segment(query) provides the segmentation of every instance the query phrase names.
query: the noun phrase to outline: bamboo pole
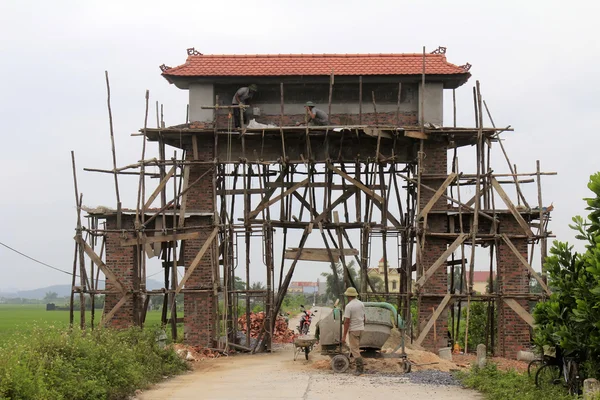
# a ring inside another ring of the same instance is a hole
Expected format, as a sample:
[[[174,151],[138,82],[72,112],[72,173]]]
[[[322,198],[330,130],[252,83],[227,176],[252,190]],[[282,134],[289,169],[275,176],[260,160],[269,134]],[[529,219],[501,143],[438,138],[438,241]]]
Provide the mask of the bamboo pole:
[[[108,71],[105,71],[105,76],[107,91],[107,103],[109,118],[109,126],[110,130],[111,146],[113,165],[113,170],[116,171],[116,154],[114,137],[113,124],[111,105],[110,85],[109,82]],[[117,210],[121,210],[121,203],[119,190],[117,173],[115,171],[114,176],[115,190],[117,202]],[[118,215],[117,220],[117,227],[120,228],[120,215]]]

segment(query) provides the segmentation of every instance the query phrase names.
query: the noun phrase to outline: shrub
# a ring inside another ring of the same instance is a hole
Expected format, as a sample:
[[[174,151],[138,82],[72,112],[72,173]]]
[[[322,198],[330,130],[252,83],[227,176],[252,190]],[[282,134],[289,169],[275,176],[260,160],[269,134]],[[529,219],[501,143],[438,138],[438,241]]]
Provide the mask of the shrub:
[[[588,205],[587,210],[591,211],[586,220],[578,216],[573,218],[574,225],[569,226],[577,232],[576,238],[585,243],[585,253],[575,253],[569,244],[555,241],[548,257],[544,264],[549,276],[549,284],[552,288],[553,292],[548,301],[537,305],[533,313],[536,325],[536,345],[560,345],[564,350],[565,354],[578,353],[588,359],[584,364],[584,374],[588,377],[599,377],[600,365],[600,305],[600,172],[590,177],[588,188],[595,194],[594,198],[585,199]]]
[[[105,329],[97,329],[93,331],[82,331],[76,328],[69,332],[50,326],[35,328],[30,335],[16,337],[0,346],[0,399],[125,399],[135,391],[161,379],[165,375],[173,375],[186,369],[185,362],[179,359],[172,349],[160,349],[156,342],[154,333],[149,330],[143,331],[137,328],[120,331]]]
[[[509,371],[504,371],[498,370],[496,364],[490,363],[481,369],[475,365],[469,372],[458,373],[458,377],[465,386],[475,389],[483,393],[486,399],[493,400],[520,399],[518,400],[539,400],[544,399],[561,400],[574,399],[566,393],[566,389],[559,385],[548,389],[541,390],[536,387],[533,380],[526,375],[517,372],[513,370]]]

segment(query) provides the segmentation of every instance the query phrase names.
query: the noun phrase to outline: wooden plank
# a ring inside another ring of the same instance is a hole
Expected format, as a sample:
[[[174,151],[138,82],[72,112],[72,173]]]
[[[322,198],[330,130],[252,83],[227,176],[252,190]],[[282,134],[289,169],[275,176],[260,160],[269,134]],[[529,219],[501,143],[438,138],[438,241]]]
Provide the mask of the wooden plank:
[[[183,195],[181,197],[178,227],[180,228],[184,227],[185,219],[185,215],[187,199],[187,190],[189,182],[190,168],[191,167],[188,165],[184,167],[182,190]]]
[[[126,292],[125,287],[121,281],[114,273],[101,259],[94,251],[85,241],[82,237],[76,235],[75,239],[85,252],[90,258],[94,264],[96,264],[108,279],[112,281],[111,283],[121,292],[124,293]]]
[[[491,177],[491,182],[493,186],[511,212],[518,223],[526,234],[526,235],[530,237],[534,235],[527,223],[520,214],[510,199],[496,179],[493,177]]]
[[[405,131],[404,134],[405,137],[409,137],[411,138],[427,140],[428,139],[428,135],[419,131]]]
[[[469,234],[463,233],[458,236],[455,240],[446,250],[423,275],[415,284],[416,288],[422,287],[426,282],[437,270],[442,265],[446,266],[448,257],[465,241]]]
[[[381,129],[377,128],[372,128],[366,127],[362,129],[364,133],[369,136],[378,138],[382,137],[387,139],[391,139],[393,138],[391,134],[386,132],[383,132]]]
[[[315,261],[324,262],[331,262],[329,251],[331,251],[332,256],[335,258],[339,258],[342,252],[338,249],[332,249],[322,248],[304,248],[302,249],[293,248],[285,250],[284,259],[295,259],[298,252],[300,251],[300,255],[299,260]],[[355,249],[344,249],[342,253],[346,256],[355,256],[360,253]]]
[[[180,292],[191,275],[197,266],[198,266],[207,250],[208,250],[212,242],[218,234],[218,227],[213,229],[213,230],[207,239],[194,259],[188,268],[184,276],[177,287],[175,294],[176,296]]]
[[[143,208],[144,212],[150,207],[153,202],[161,192],[168,182],[170,178],[175,174],[176,168],[177,167],[173,166],[161,181],[157,187],[145,203]]]
[[[528,270],[531,276],[533,276],[540,285],[548,295],[552,295],[550,290],[539,275],[538,275],[533,268],[521,254],[511,241],[506,234],[501,234],[502,238],[504,241],[516,256],[519,260]]]
[[[361,182],[353,178],[349,175],[329,163],[327,163],[328,168],[332,170],[357,187],[369,196],[375,199],[382,204],[385,203],[385,199],[384,199],[366,186]]]
[[[125,303],[128,299],[129,298],[129,294],[124,294],[117,304],[106,314],[103,316],[101,321],[100,326],[104,326],[115,314]]]
[[[415,342],[417,346],[420,346],[434,324],[437,320],[441,314],[446,308],[452,298],[452,295],[448,293],[444,297],[430,319],[427,323],[424,328]]]
[[[299,182],[274,198],[269,200],[265,203],[259,204],[255,210],[249,213],[248,218],[250,219],[254,218],[264,209],[268,207],[278,201],[294,192],[301,187],[308,183],[309,179],[308,178],[300,182]]]
[[[201,232],[188,232],[186,233],[182,233],[163,235],[157,234],[153,236],[144,237],[141,242],[141,244],[170,242],[181,240],[195,239],[200,238]],[[123,246],[132,246],[138,244],[137,238],[121,240],[120,245]]]
[[[535,327],[534,320],[533,316],[528,312],[514,299],[509,299],[505,298],[502,300],[526,322],[532,327]]]
[[[448,175],[448,176],[442,184],[437,190],[429,201],[426,205],[421,211],[417,217],[417,221],[418,220],[428,213],[434,205],[440,198],[445,192],[448,186],[453,182],[457,175],[456,173],[452,173]]]

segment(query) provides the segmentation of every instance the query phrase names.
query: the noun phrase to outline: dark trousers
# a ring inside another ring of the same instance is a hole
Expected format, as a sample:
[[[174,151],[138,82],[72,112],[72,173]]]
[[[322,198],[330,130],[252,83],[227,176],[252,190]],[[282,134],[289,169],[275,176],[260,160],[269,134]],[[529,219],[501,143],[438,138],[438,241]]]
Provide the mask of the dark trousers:
[[[234,108],[233,110],[234,122],[235,128],[241,128],[241,109],[239,108]],[[244,110],[244,124],[248,124],[248,119],[247,112],[248,111]],[[236,104],[231,104],[234,105]]]

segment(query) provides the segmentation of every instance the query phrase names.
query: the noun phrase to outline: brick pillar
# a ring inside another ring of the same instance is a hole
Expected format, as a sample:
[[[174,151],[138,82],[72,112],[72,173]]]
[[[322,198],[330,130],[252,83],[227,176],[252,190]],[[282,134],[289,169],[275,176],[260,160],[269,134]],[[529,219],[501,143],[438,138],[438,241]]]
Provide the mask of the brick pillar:
[[[424,156],[422,166],[422,183],[434,189],[438,189],[446,178],[429,178],[426,174],[434,174],[447,175],[447,149],[446,144],[441,142],[425,141],[424,146]],[[419,324],[422,329],[425,325],[434,311],[439,305],[443,297],[448,291],[448,286],[447,268],[441,266],[436,273],[428,280],[421,290],[423,294],[432,293],[439,294],[439,297],[421,299],[419,311]],[[436,341],[434,343],[434,331],[432,327],[422,344],[427,350],[436,351],[441,347],[447,347],[448,316],[445,310],[438,318],[436,322],[435,337]],[[447,249],[448,242],[444,239],[426,236],[424,249],[422,253],[421,263],[426,271],[443,253]],[[447,219],[445,214],[428,214],[426,231],[447,233]],[[434,192],[421,188],[420,197],[420,209],[425,206],[433,196]],[[447,210],[447,200],[442,197],[435,204],[432,210]]]
[[[213,293],[185,293],[184,298],[184,336],[186,344],[213,347],[213,340],[215,336],[217,299]],[[205,254],[201,261],[185,284],[185,289],[212,289],[212,269],[213,263],[219,263],[215,253],[216,248],[213,240],[213,245]],[[206,225],[206,229],[201,230],[201,238],[186,241],[184,247],[184,259],[186,270],[194,259],[207,238],[213,229],[211,218],[203,217],[188,217],[186,221],[186,226],[193,226]]]
[[[507,305],[503,302],[498,303],[498,336],[497,343],[499,355],[509,358],[516,358],[517,351],[529,349],[530,345],[530,326],[522,319]],[[505,296],[513,294],[529,294],[529,282],[527,270],[512,251],[504,242],[500,240],[498,248],[498,291]],[[500,233],[524,235],[523,231],[511,214],[500,215]],[[512,242],[522,256],[527,260],[528,256],[527,239],[513,239]],[[528,300],[516,300],[525,310],[529,311]]]
[[[193,216],[186,219],[185,226],[206,226],[200,230],[201,238],[192,240],[186,240],[184,244],[184,263],[187,270],[207,238],[214,228],[212,216],[215,210],[215,192],[214,187],[215,171],[207,172],[207,174],[187,192],[186,211],[207,214],[203,216]],[[191,345],[213,347],[213,340],[216,334],[216,312],[218,300],[211,291],[206,293],[185,293],[184,298],[184,334],[185,342]],[[218,270],[218,260],[216,240],[215,240],[184,286],[188,289],[213,289],[213,268]],[[214,139],[212,135],[198,135],[198,161],[212,161],[214,157]],[[212,165],[192,165],[190,169],[189,182],[191,184],[206,172],[211,169]],[[186,150],[186,160],[192,161],[194,153],[190,142]]]
[[[120,244],[122,237],[121,233],[115,232],[110,232],[106,234],[105,250],[107,267],[118,277],[128,291],[133,290],[133,274],[137,260],[135,252],[135,246],[121,246]],[[133,302],[130,297],[120,308],[108,323],[108,326],[116,328],[126,328],[134,325]],[[111,311],[122,297],[122,294],[107,294],[105,297],[105,302],[103,315]],[[135,217],[130,215],[122,215],[122,229],[133,229]],[[117,230],[116,216],[109,216],[106,220],[106,226],[107,230]],[[106,277],[106,290],[116,290],[112,281]]]

